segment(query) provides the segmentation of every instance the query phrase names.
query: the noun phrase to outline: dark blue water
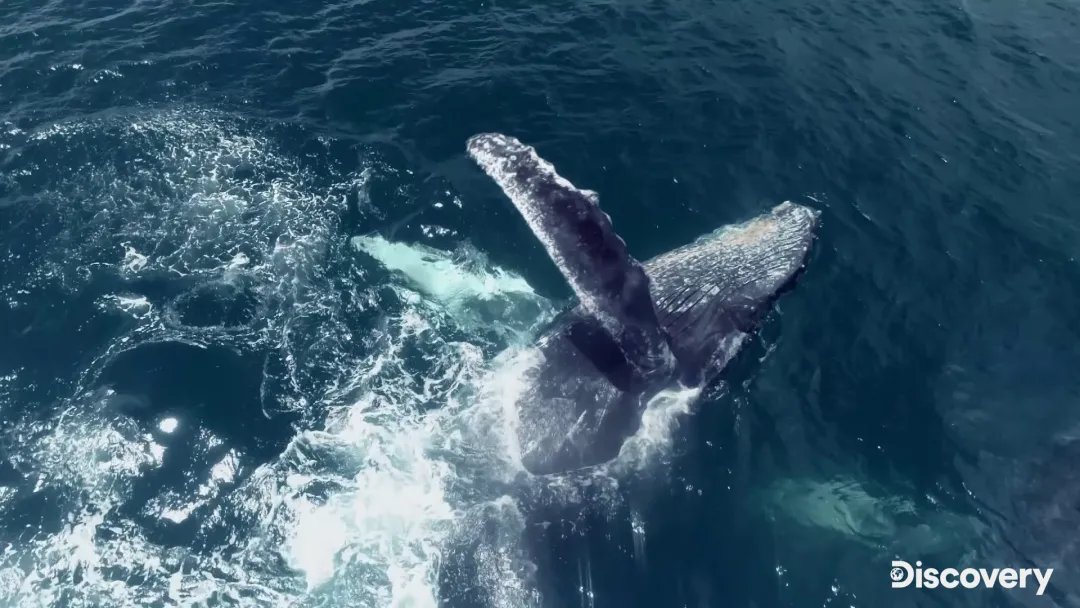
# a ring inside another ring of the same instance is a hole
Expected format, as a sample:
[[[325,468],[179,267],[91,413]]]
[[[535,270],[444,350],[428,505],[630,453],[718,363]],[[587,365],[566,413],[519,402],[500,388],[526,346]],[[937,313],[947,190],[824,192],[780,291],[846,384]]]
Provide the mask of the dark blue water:
[[[0,6],[0,599],[12,606],[290,605],[391,606],[1078,606],[1080,338],[1080,5],[1062,1],[702,2],[452,3],[49,2],[16,0]],[[569,297],[569,289],[510,204],[464,155],[465,138],[482,131],[507,132],[530,144],[577,185],[594,190],[635,256],[645,259],[791,199],[823,210],[821,235],[806,273],[709,398],[669,426],[636,473],[583,486],[515,489],[503,460],[505,436],[476,402],[496,403],[513,375],[484,379],[496,357]],[[892,558],[950,567],[1055,567],[1050,590],[890,589],[887,575]],[[374,233],[410,247],[395,260],[443,260],[434,282],[489,296],[442,299],[352,245],[351,238]],[[498,272],[520,274],[540,295],[517,292]]]

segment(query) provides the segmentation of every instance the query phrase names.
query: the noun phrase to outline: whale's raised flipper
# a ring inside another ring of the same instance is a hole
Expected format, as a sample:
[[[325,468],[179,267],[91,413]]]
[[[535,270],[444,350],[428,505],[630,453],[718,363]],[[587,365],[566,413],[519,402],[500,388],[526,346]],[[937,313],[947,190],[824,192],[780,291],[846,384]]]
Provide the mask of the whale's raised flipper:
[[[613,230],[610,219],[599,207],[597,193],[577,188],[557,173],[552,165],[538,156],[535,150],[512,137],[495,133],[474,135],[467,142],[467,152],[512,201],[570,284],[585,310],[608,332],[641,379],[670,372],[676,364],[666,334],[659,322],[650,293],[650,280],[642,265],[628,253],[625,243]]]

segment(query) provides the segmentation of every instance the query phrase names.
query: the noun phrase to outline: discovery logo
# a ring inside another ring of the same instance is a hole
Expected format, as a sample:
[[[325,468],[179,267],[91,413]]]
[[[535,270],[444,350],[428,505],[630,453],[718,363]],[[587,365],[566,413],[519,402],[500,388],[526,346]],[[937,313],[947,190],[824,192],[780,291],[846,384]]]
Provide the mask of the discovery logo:
[[[940,570],[933,568],[922,569],[922,561],[916,561],[914,569],[908,562],[894,559],[891,563],[891,572],[892,588],[904,588],[914,583],[916,588],[935,588],[939,586],[952,589],[960,586],[971,589],[981,586],[992,588],[996,585],[1007,589],[1018,588],[1027,588],[1031,584],[1038,584],[1036,595],[1042,596],[1053,572],[1053,568],[1044,570],[1029,568],[1018,569],[1008,568],[994,568],[989,570],[985,568],[966,568],[962,570],[951,568]]]

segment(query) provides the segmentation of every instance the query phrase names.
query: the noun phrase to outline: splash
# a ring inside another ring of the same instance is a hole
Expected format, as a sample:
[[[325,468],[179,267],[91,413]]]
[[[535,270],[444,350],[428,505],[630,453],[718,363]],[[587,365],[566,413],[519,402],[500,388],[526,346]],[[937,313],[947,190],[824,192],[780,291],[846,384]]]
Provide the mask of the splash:
[[[359,166],[307,164],[281,143],[299,135],[205,110],[189,108],[54,125],[20,137],[17,169],[27,176],[21,195],[37,201],[28,213],[34,227],[21,271],[5,274],[0,292],[16,308],[31,308],[42,294],[60,294],[73,325],[100,327],[101,343],[80,346],[93,354],[48,396],[27,409],[19,403],[21,371],[5,378],[0,399],[4,444],[23,481],[0,489],[0,515],[32,531],[0,537],[0,604],[77,606],[210,605],[438,606],[447,556],[469,546],[470,575],[457,583],[478,590],[487,606],[539,606],[529,558],[519,542],[526,519],[509,489],[520,473],[511,404],[536,356],[525,340],[556,311],[522,279],[493,265],[465,244],[451,252],[368,237],[348,242],[340,230],[350,195],[375,208],[366,181],[392,171],[367,149]],[[637,462],[662,443],[675,415],[685,410],[684,396],[668,395],[650,410],[628,458]],[[357,149],[313,137],[308,143],[328,158],[357,158]],[[203,377],[167,376],[180,358],[207,371]],[[150,373],[171,381],[169,392],[138,384]],[[208,373],[230,368],[229,383],[215,386]],[[360,251],[381,264],[390,276],[365,266]],[[504,351],[492,361],[484,349],[495,343]],[[181,398],[189,392],[200,396],[194,406]],[[561,500],[580,496],[565,488]]]

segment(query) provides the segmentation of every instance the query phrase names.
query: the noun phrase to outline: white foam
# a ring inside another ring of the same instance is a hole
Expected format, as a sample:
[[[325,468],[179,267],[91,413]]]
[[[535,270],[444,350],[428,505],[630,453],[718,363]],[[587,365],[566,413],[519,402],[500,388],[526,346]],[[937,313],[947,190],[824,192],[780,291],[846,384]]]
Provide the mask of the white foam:
[[[625,442],[614,466],[623,467],[641,468],[651,465],[653,457],[665,451],[669,447],[673,436],[672,431],[679,420],[689,413],[691,405],[696,402],[701,393],[701,387],[682,387],[662,391],[651,399],[642,416],[641,427],[637,433]]]
[[[111,294],[104,297],[100,303],[102,308],[113,308],[138,319],[143,319],[148,318],[154,311],[154,307],[146,296],[127,294]]]
[[[125,255],[122,264],[123,270],[130,273],[135,273],[144,268],[148,262],[148,258],[144,255],[138,252],[130,246],[125,246]]]

